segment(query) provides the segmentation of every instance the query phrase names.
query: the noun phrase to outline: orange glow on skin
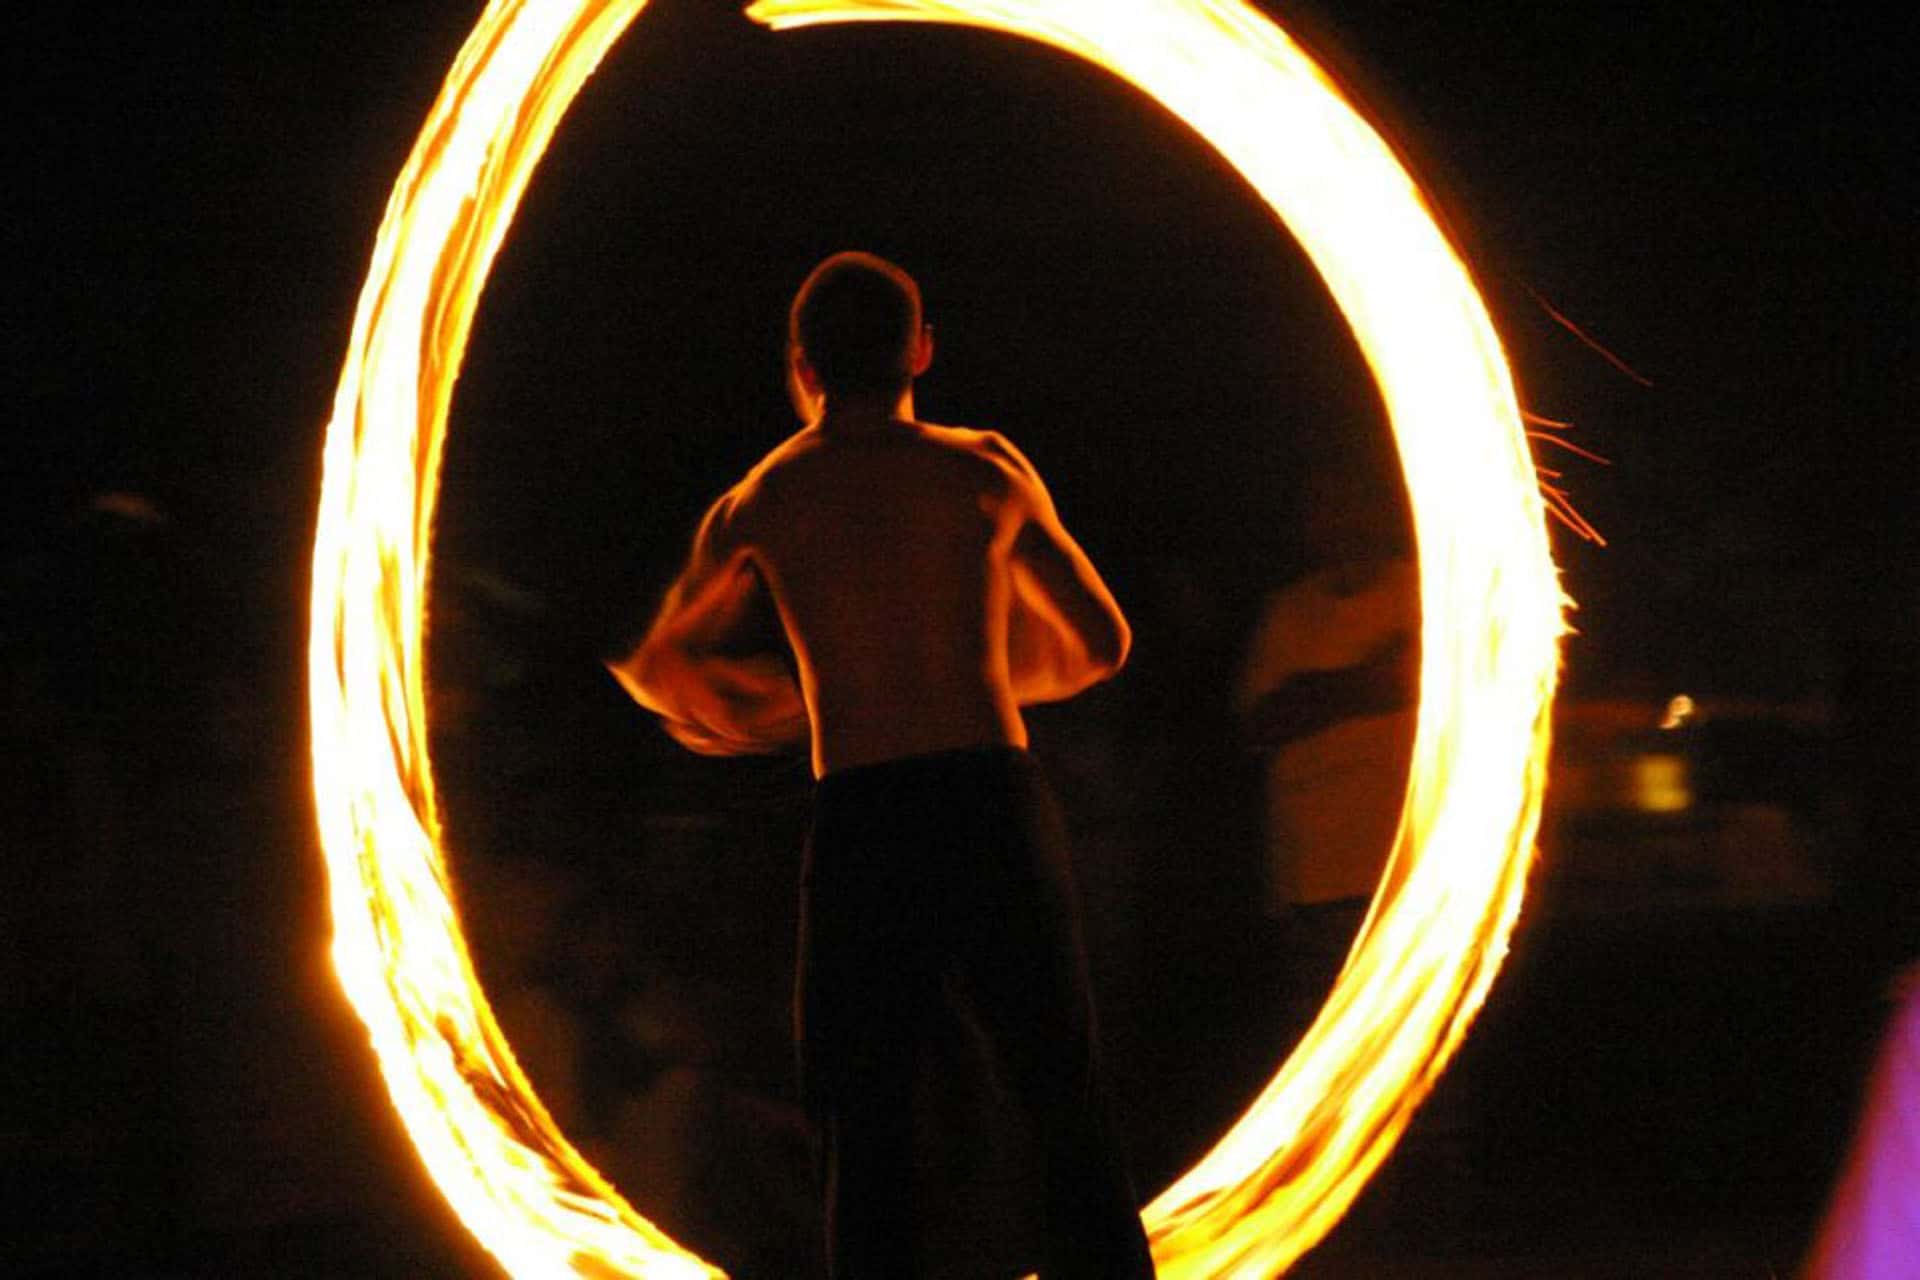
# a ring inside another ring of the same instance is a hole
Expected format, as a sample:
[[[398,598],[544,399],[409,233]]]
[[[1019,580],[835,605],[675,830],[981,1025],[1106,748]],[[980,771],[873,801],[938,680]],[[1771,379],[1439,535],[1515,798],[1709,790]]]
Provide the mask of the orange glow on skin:
[[[682,744],[706,755],[738,755],[774,751],[810,739],[814,775],[954,748],[1028,745],[1019,707],[1069,698],[1120,670],[1130,651],[1132,630],[1091,561],[1064,528],[1038,473],[1012,443],[996,433],[917,422],[911,390],[833,407],[770,452],[712,506],[696,533],[693,551],[635,652],[609,667],[622,686]],[[813,514],[857,511],[862,524],[913,550],[877,556],[843,525],[829,537]]]
[[[1235,166],[1306,248],[1347,317],[1381,387],[1401,453],[1416,527],[1423,608],[1420,723],[1398,838],[1370,916],[1321,1015],[1248,1113],[1144,1212],[1162,1277],[1279,1275],[1331,1228],[1389,1152],[1466,1032],[1498,969],[1519,910],[1539,817],[1563,607],[1511,377],[1484,305],[1403,168],[1314,63],[1270,20],[1234,0],[763,0],[749,15],[774,27],[894,19],[965,24],[1041,41],[1105,67],[1174,111]],[[370,1036],[396,1107],[432,1176],[474,1235],[516,1276],[708,1277],[720,1274],[647,1223],[571,1147],[530,1090],[479,989],[449,893],[426,745],[423,626],[430,533],[448,404],[485,278],[540,155],[580,86],[646,0],[491,0],[457,59],[393,191],[375,244],[328,430],[314,564],[310,682],[315,800],[330,876],[336,969]]]

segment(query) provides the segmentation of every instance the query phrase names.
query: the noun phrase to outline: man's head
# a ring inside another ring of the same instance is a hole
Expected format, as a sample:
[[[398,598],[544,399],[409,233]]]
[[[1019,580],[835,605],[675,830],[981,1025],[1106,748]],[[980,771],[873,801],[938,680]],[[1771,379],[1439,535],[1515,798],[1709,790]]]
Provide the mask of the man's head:
[[[873,397],[888,398],[904,394],[932,360],[931,334],[923,324],[920,292],[914,280],[901,268],[869,253],[843,252],[828,258],[812,271],[796,295],[790,314],[789,337],[794,374],[805,390],[830,402]]]

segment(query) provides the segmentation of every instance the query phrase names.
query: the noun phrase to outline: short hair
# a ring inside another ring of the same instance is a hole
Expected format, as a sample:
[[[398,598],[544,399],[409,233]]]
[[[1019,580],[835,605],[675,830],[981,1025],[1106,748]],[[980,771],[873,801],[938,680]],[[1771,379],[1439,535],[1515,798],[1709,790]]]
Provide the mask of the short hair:
[[[790,314],[789,339],[805,355],[827,397],[851,394],[903,392],[911,383],[914,344],[922,325],[921,292],[912,277],[897,265],[866,252],[842,252],[829,257],[811,272],[797,293]]]

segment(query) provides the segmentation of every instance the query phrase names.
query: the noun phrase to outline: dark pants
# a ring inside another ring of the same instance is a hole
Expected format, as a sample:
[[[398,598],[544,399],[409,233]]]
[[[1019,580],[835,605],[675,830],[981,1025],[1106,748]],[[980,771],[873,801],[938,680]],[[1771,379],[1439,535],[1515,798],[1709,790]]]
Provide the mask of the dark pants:
[[[1027,1107],[1038,1140],[1046,1280],[1132,1280],[1153,1273],[1132,1190],[1118,1155],[1097,1074],[1086,964],[1070,895],[1064,828],[1055,803],[1031,756],[1014,748],[989,748],[938,753],[836,772],[819,783],[804,875],[796,1023],[803,1093],[819,1131],[830,1272],[835,1280],[906,1280],[923,1274],[914,1214],[914,1072],[938,1019],[958,1018],[953,992],[963,992],[995,1050],[1000,1072]]]

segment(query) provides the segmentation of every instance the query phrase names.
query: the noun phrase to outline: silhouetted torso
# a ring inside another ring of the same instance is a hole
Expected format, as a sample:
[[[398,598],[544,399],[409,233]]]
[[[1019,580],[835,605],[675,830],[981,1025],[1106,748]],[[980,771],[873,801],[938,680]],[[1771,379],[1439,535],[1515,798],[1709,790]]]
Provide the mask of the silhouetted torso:
[[[872,422],[837,430],[831,422],[802,430],[770,454],[738,488],[734,520],[744,552],[767,583],[797,662],[800,687],[810,717],[815,774],[949,748],[985,745],[1026,745],[1026,734],[1009,677],[1007,642],[1013,541],[1026,514],[1014,476],[983,433],[903,421]]]

